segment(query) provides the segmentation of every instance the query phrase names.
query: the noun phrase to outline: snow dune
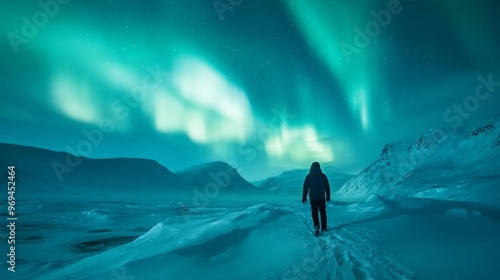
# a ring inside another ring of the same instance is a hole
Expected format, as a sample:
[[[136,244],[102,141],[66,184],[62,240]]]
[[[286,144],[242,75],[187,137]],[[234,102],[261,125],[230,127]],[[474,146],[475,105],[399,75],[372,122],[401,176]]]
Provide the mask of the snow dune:
[[[221,245],[221,241],[228,238],[230,242],[226,242],[228,247],[232,246],[247,235],[252,231],[290,212],[286,210],[264,205],[256,205],[241,211],[229,213],[225,211],[218,214],[211,213],[208,217],[200,217],[187,223],[182,216],[172,217],[162,221],[153,227],[146,233],[129,243],[121,246],[87,258],[62,269],[36,279],[89,279],[129,263],[136,262],[161,255],[176,250],[184,249],[184,254],[189,254],[190,249],[197,246],[199,250],[193,252],[198,254],[215,255],[210,249],[209,241],[216,247]]]

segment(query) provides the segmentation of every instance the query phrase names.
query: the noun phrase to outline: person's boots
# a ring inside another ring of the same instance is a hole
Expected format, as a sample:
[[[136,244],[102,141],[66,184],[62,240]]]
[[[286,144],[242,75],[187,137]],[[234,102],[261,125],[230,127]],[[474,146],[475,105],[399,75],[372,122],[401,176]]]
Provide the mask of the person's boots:
[[[319,236],[319,226],[316,226],[315,229],[315,234],[313,235],[318,236]]]
[[[327,224],[326,213],[323,213],[321,216],[321,228],[323,233],[327,231]]]

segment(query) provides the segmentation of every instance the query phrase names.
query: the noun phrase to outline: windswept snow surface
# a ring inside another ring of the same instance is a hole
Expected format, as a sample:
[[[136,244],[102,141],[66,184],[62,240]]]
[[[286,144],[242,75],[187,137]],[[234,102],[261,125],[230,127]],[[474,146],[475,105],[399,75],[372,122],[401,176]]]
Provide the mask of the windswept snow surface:
[[[497,262],[500,257],[500,209],[481,204],[414,198],[390,199],[372,196],[367,201],[345,205],[329,203],[328,208],[330,231],[317,238],[312,236],[309,204],[236,204],[230,201],[215,203],[206,208],[190,208],[182,204],[156,205],[149,204],[95,203],[44,201],[20,203],[23,214],[23,224],[18,230],[18,255],[17,271],[14,275],[3,268],[0,279],[313,279],[496,279],[500,272]]]

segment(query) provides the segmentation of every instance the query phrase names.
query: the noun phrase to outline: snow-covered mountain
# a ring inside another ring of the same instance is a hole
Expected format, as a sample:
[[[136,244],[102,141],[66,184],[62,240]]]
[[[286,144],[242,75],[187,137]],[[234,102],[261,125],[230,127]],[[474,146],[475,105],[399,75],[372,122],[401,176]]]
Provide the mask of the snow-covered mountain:
[[[186,182],[192,187],[198,187],[201,191],[205,188],[212,189],[218,193],[244,193],[257,191],[256,187],[241,177],[235,168],[224,162],[220,161],[217,161],[199,165],[178,171],[176,173],[180,178]]]
[[[298,194],[298,198],[302,190],[302,184],[306,175],[308,171],[305,169],[296,169],[294,170],[286,171],[277,176],[271,177],[259,183],[258,187],[262,189],[268,190],[275,193],[292,194]]]
[[[241,177],[235,169],[226,163],[218,161],[196,166],[182,170],[175,174],[154,160],[127,158],[97,159],[86,158],[63,152],[57,152],[39,148],[10,144],[0,144],[0,165],[6,167],[12,164],[16,169],[17,198],[21,199],[62,198],[83,198],[105,200],[120,200],[130,198],[135,200],[150,199],[161,199],[178,198],[180,194],[182,199],[191,200],[195,194],[192,189],[198,187],[200,192],[209,192],[243,194],[261,192],[256,187]],[[0,176],[0,183],[7,182],[7,172],[2,172]]]
[[[0,166],[7,168],[7,164],[15,166],[16,176],[16,197],[21,199],[28,198],[70,198],[121,199],[125,198],[144,199],[154,197],[158,198],[167,197],[175,192],[187,191],[185,184],[179,177],[157,162],[152,160],[125,158],[103,159],[93,159],[82,157],[63,152],[58,152],[32,147],[9,144],[0,144]],[[0,181],[6,182],[6,172],[1,172]]]
[[[461,128],[457,129],[435,129],[430,131],[414,141],[394,143],[385,146],[379,158],[373,162],[358,175],[345,184],[335,195],[336,199],[347,200],[365,200],[371,193],[386,196],[407,196],[426,197],[479,202],[498,205],[500,201],[500,115],[474,129]]]
[[[286,171],[281,174],[277,176],[268,178],[259,184],[258,187],[275,193],[282,194],[293,195],[300,197],[302,192],[302,188],[305,176],[308,174],[309,170],[307,169],[296,169],[294,170]],[[327,175],[329,180],[332,192],[334,192],[339,189],[345,183],[355,176],[337,172],[335,168],[328,165],[323,165],[322,168],[323,172]]]

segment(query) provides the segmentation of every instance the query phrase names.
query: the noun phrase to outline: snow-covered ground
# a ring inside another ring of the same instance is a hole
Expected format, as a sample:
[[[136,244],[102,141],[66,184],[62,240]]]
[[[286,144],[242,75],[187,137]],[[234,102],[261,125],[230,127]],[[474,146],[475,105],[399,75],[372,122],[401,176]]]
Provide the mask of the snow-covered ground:
[[[333,186],[332,202],[328,204],[329,231],[317,238],[313,236],[309,204],[301,204],[301,186],[307,170],[293,170],[263,181],[256,187],[246,181],[230,166],[222,162],[209,163],[174,173],[154,161],[138,159],[83,159],[61,180],[56,179],[52,164],[55,160],[64,164],[71,155],[22,146],[0,144],[1,165],[16,163],[18,171],[19,195],[16,206],[16,273],[8,272],[6,262],[2,261],[1,279],[267,279],[499,279],[500,239],[500,117],[492,121],[474,129],[448,130],[433,130],[414,141],[386,145],[379,158],[355,177],[324,168]],[[7,218],[6,199],[1,201],[0,216]],[[8,252],[8,242],[1,242],[0,252]],[[5,241],[9,233],[3,228],[1,239]],[[0,177],[0,182],[6,183],[6,177]]]
[[[498,279],[499,268],[496,264],[500,256],[500,209],[479,204],[416,198],[389,200],[374,196],[364,202],[340,205],[333,203],[328,204],[329,231],[318,238],[312,235],[309,205],[297,203],[248,203],[218,202],[206,208],[190,208],[183,204],[133,204],[104,202],[44,201],[20,202],[23,214],[18,233],[18,261],[16,274],[1,271],[1,279],[268,279],[480,279]]]

